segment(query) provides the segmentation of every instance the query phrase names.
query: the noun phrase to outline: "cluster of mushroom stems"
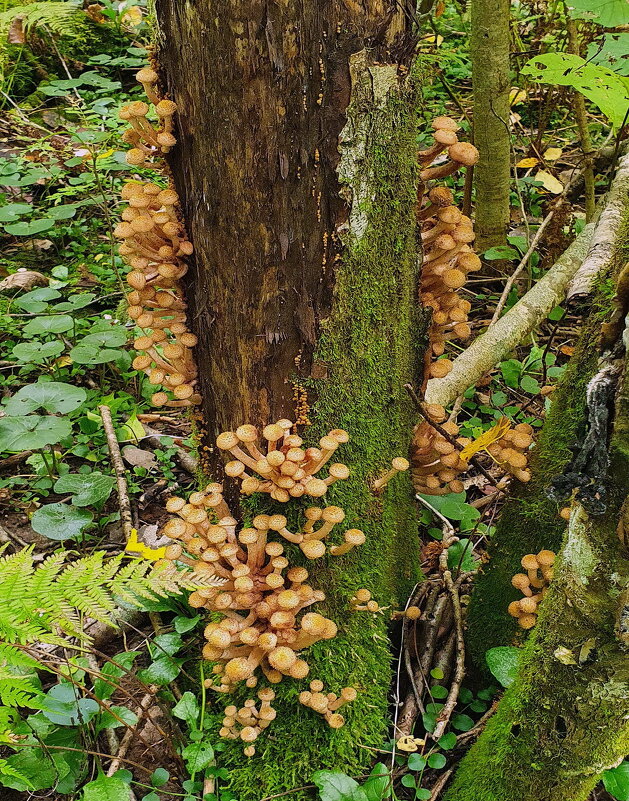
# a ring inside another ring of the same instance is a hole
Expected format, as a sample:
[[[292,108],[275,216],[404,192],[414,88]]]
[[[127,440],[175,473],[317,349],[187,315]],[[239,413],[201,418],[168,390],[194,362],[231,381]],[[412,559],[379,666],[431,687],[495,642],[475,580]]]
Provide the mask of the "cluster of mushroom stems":
[[[324,684],[319,680],[312,680],[309,685],[310,689],[299,694],[299,703],[313,710],[324,717],[329,726],[334,729],[341,728],[345,722],[343,715],[338,712],[341,707],[355,700],[358,692],[352,687],[344,687],[338,696],[334,693],[324,693]]]
[[[373,613],[383,612],[384,610],[375,599],[373,599],[371,591],[365,588],[361,588],[356,591],[350,599],[350,607],[351,611],[365,611]],[[401,618],[405,618],[409,620],[418,620],[421,616],[421,610],[416,606],[412,605],[403,610],[395,610],[390,613],[391,620],[396,620]]]
[[[457,131],[459,127],[453,119],[441,116],[432,121],[434,145],[419,152],[421,186],[417,213],[424,253],[420,286],[420,296],[423,307],[433,310],[429,335],[430,348],[427,353],[427,378],[442,378],[452,370],[452,361],[442,357],[447,341],[468,339],[472,332],[467,322],[471,304],[456,291],[465,285],[467,274],[480,269],[482,263],[470,246],[475,237],[471,220],[455,206],[452,191],[444,186],[433,187],[424,195],[424,182],[451,175],[461,168],[473,166],[478,160],[478,151],[472,144],[458,141]],[[449,158],[444,164],[428,166],[446,150]],[[436,361],[430,361],[432,356],[437,357]]]
[[[529,424],[520,423],[507,430],[501,438],[487,447],[487,451],[494,461],[519,481],[526,483],[531,480],[531,474],[528,468],[528,453],[533,440],[533,429]]]
[[[536,554],[526,554],[520,562],[526,573],[518,573],[512,577],[512,586],[521,591],[524,597],[519,600],[511,602],[508,607],[508,613],[517,619],[520,627],[524,629],[530,629],[536,624],[538,606],[545,595],[553,576],[555,553],[549,550],[542,550]]]
[[[262,439],[266,442],[260,442],[258,430],[252,425],[243,425],[232,431],[223,432],[217,438],[216,443],[219,449],[229,452],[235,458],[224,466],[226,475],[241,481],[241,492],[248,494],[259,492],[270,494],[272,499],[284,503],[304,495],[316,498],[324,496],[332,484],[349,476],[349,470],[345,464],[333,463],[329,466],[326,477],[316,475],[330,460],[340,445],[350,440],[347,432],[341,429],[334,429],[320,439],[318,447],[303,448],[303,438],[293,433],[294,423],[287,419],[280,419],[276,423],[265,426],[262,432]]]
[[[458,476],[468,468],[468,462],[461,457],[461,451],[428,422],[424,420],[416,426],[411,446],[411,458],[412,464],[411,477],[415,490],[424,495],[442,495],[462,492],[464,488]],[[471,442],[470,438],[458,437],[459,427],[456,423],[446,421],[447,416],[444,408],[436,404],[428,404],[425,409],[431,420],[437,423],[463,448]]]
[[[152,395],[151,401],[154,406],[182,407],[196,405],[202,400],[196,389],[196,369],[191,349],[197,344],[197,337],[189,331],[186,322],[186,305],[180,281],[187,271],[186,257],[192,254],[193,248],[186,235],[179,211],[179,198],[174,189],[151,182],[132,180],[123,185],[122,198],[128,204],[121,214],[122,220],[114,229],[114,235],[121,240],[118,253],[131,269],[125,278],[131,290],[127,296],[129,316],[143,333],[133,341],[137,354],[133,362],[134,369],[145,373],[153,386],[162,388]],[[127,152],[127,162],[132,166],[160,166],[159,161],[176,142],[172,132],[176,103],[160,98],[156,92],[157,73],[148,66],[137,73],[136,78],[143,86],[150,104],[143,101],[135,101],[121,107],[119,117],[131,124],[122,139],[133,147]],[[158,121],[158,128],[148,120],[151,104]]]
[[[250,757],[255,754],[255,747],[253,743],[264,729],[266,729],[277,716],[276,710],[272,707],[271,703],[275,698],[275,692],[270,688],[262,688],[257,692],[257,697],[260,702],[259,708],[255,699],[247,699],[241,708],[231,704],[225,708],[222,724],[219,735],[226,739],[239,739],[245,744],[244,755]]]

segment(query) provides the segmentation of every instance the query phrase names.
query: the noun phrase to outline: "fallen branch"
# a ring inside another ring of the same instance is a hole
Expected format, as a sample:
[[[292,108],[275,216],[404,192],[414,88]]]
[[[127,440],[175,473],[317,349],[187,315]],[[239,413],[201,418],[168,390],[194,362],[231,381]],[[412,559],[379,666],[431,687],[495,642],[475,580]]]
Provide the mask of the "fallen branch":
[[[568,287],[567,296],[568,301],[580,296],[586,296],[590,294],[595,279],[601,269],[609,263],[613,255],[620,226],[626,210],[629,193],[629,152],[621,159],[603,210],[599,220],[588,251],[579,269]]]
[[[129,540],[133,527],[133,521],[126,477],[126,472],[112,420],[111,411],[108,406],[102,405],[98,407],[102,419],[111,461],[116,477],[119,506],[124,536],[126,541]]]
[[[425,397],[425,403],[447,406],[479,380],[511,351],[545,318],[551,310],[563,300],[568,284],[576,274],[587,254],[595,228],[595,223],[589,223],[549,270],[505,315],[480,336],[458,357],[454,360],[451,372],[443,378],[428,380]]]

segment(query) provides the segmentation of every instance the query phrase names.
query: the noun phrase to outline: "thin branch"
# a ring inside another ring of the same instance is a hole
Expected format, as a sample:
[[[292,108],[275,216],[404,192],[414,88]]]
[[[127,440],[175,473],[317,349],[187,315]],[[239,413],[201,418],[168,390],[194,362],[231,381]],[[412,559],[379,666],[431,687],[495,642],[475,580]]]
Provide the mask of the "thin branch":
[[[102,405],[98,407],[102,419],[111,461],[116,477],[119,506],[125,540],[129,540],[133,527],[133,521],[126,477],[126,472],[112,420],[111,411],[108,406]]]

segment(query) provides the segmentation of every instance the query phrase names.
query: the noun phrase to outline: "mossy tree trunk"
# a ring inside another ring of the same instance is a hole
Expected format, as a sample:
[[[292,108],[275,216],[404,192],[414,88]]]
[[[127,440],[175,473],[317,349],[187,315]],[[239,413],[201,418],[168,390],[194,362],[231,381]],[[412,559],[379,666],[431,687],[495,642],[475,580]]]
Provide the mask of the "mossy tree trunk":
[[[590,517],[578,503],[574,506],[553,582],[543,604],[539,620],[524,649],[518,678],[506,694],[479,740],[462,762],[445,801],[585,801],[604,770],[616,765],[629,753],[629,554],[617,535],[617,525],[629,488],[629,447],[626,439],[628,407],[626,382],[617,399],[615,433],[611,447],[612,461],[608,479],[609,505],[604,517]]]
[[[509,54],[510,32],[510,0],[472,0],[470,53],[472,66],[474,142],[480,153],[480,159],[474,170],[474,183],[476,195],[475,214],[476,245],[479,251],[495,246],[506,244],[506,233],[510,217],[510,161],[509,100],[510,78]]]
[[[343,506],[346,526],[364,529],[368,540],[361,549],[328,562],[313,575],[313,584],[326,592],[325,612],[339,624],[339,636],[306,651],[312,678],[321,678],[332,692],[351,684],[360,691],[343,728],[332,732],[319,715],[298,705],[296,696],[305,685],[286,679],[279,687],[278,717],[257,744],[257,755],[246,763],[240,746],[229,747],[220,760],[231,769],[232,787],[240,801],[254,801],[308,783],[313,771],[327,766],[358,774],[370,760],[370,751],[360,745],[379,746],[386,735],[390,658],[384,618],[349,613],[348,599],[357,588],[369,587],[382,604],[404,599],[418,576],[416,515],[409,480],[403,476],[378,497],[369,490],[369,480],[407,449],[415,417],[402,385],[419,380],[424,326],[417,302],[418,268],[414,211],[417,179],[416,152],[419,78],[410,61],[413,45],[396,5],[380,2],[267,3],[260,0],[157,0],[158,59],[164,85],[178,105],[178,144],[170,161],[196,255],[187,286],[191,325],[201,340],[196,350],[208,443],[220,432],[246,422],[262,425],[282,417],[296,418],[295,397],[309,402],[312,425],[302,432],[307,444],[314,444],[331,427],[347,428],[352,438],[338,456],[352,468],[350,478],[331,487],[325,503]],[[307,503],[274,504],[265,496],[255,496],[240,508],[246,520],[254,510],[294,515]],[[215,452],[206,460],[214,477],[221,474]]]

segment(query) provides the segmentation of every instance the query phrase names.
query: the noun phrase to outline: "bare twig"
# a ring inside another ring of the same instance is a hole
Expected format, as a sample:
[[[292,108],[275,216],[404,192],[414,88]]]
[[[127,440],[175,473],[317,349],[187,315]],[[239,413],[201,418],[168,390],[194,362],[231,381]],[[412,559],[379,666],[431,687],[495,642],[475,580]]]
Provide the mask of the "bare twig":
[[[129,540],[133,527],[133,521],[124,464],[112,420],[111,411],[107,405],[98,406],[103,423],[112,464],[116,477],[119,506],[125,540]]]
[[[146,693],[140,701],[137,720],[133,728],[127,730],[118,747],[107,771],[107,776],[111,776],[117,771],[129,748],[137,728],[144,718],[158,688],[151,685],[151,691]]]
[[[454,771],[454,768],[451,768],[442,774],[434,785],[430,796],[429,801],[436,801],[449,780],[451,776]]]

